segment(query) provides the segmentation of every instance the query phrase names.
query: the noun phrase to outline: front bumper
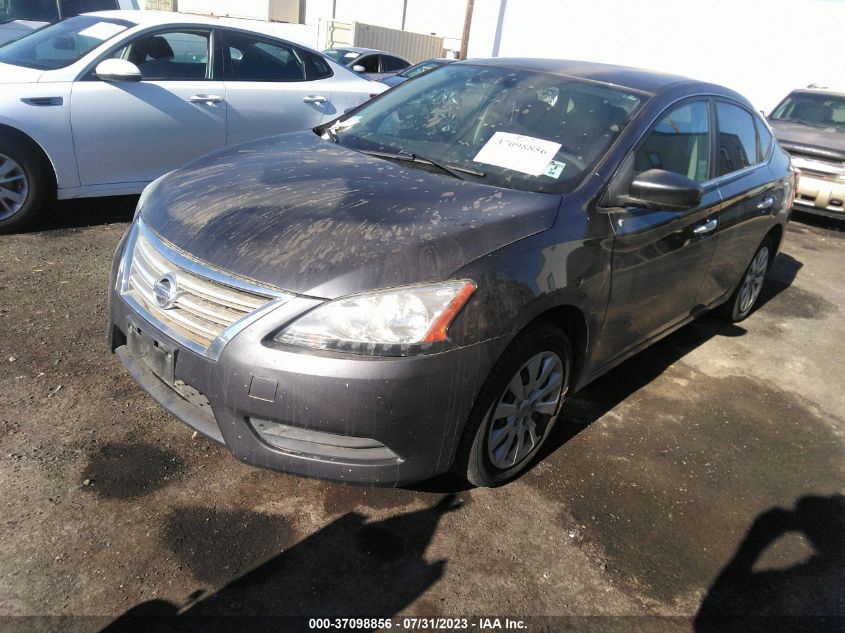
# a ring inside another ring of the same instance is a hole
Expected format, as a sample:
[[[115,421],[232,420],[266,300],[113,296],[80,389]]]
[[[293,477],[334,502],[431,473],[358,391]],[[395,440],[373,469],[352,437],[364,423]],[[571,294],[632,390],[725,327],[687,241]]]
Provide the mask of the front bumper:
[[[799,180],[797,193],[793,205],[796,210],[834,218],[845,219],[845,182],[830,180],[802,172]]]
[[[314,306],[314,299],[295,298],[246,327],[226,343],[216,361],[181,345],[132,308],[116,290],[113,278],[110,294],[110,346],[136,381],[166,409],[189,426],[225,446],[241,461],[298,475],[356,483],[392,486],[425,479],[448,470],[476,395],[507,341],[499,339],[442,353],[400,358],[374,358],[343,354],[286,350],[266,345],[268,335]],[[169,376],[139,354],[138,337],[147,337],[174,355]]]

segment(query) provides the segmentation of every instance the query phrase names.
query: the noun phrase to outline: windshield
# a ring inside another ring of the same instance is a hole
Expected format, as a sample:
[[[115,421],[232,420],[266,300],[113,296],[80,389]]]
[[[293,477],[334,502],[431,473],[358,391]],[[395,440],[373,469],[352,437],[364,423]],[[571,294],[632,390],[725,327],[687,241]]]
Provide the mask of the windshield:
[[[770,117],[774,120],[778,120],[795,122],[816,127],[830,128],[831,127],[838,128],[838,131],[845,131],[845,97],[825,94],[807,93],[792,93],[776,109]]]
[[[59,18],[57,2],[54,0],[0,0],[0,23],[9,22],[15,20],[22,20],[46,22],[58,22]]]
[[[65,67],[73,64],[102,43],[112,38],[133,25],[127,21],[81,16],[77,16],[41,29],[0,47],[0,62],[42,70],[51,70]]]
[[[342,65],[347,65],[362,55],[362,53],[340,49],[330,49],[325,51],[322,53],[334,61],[339,63]]]
[[[462,170],[462,177],[498,186],[530,191],[564,193],[572,190],[618,135],[634,111],[642,103],[642,97],[614,87],[547,73],[459,64],[446,66],[434,73],[425,74],[384,94],[334,127],[336,142],[353,149],[415,156]]]

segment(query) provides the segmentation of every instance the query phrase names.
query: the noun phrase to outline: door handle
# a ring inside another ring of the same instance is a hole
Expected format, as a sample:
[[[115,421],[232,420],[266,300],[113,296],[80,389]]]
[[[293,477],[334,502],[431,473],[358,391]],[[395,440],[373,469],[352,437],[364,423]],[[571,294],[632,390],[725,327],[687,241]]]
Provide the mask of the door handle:
[[[192,96],[187,100],[192,103],[198,103],[215,104],[224,101],[222,97],[215,95],[210,95],[200,94]]]
[[[718,218],[712,218],[697,226],[693,229],[693,233],[698,236],[703,236],[708,234],[712,232],[717,229],[718,225]]]
[[[774,198],[770,196],[764,199],[759,203],[757,204],[756,208],[761,211],[765,211],[771,209],[774,204]]]
[[[310,103],[321,104],[327,102],[327,98],[323,96],[319,95],[308,95],[310,96],[303,97],[302,100],[305,103]]]

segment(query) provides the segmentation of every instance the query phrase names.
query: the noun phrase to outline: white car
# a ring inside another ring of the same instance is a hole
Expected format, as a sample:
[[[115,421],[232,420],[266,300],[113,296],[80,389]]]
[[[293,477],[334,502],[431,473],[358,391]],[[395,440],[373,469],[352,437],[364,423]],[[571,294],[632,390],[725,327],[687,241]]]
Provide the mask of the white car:
[[[62,199],[139,193],[152,180],[203,154],[260,137],[312,128],[335,118],[388,88],[382,84],[365,80],[311,49],[259,32],[262,22],[253,31],[222,19],[143,11],[107,11],[72,17],[0,47],[0,232],[22,228],[55,198]]]

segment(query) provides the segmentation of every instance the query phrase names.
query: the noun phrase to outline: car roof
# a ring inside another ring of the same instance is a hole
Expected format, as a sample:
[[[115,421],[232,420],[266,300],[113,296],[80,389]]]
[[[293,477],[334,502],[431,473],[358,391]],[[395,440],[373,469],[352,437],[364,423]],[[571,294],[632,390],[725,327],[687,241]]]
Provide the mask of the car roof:
[[[110,10],[106,11],[91,12],[83,15],[113,19],[120,19],[143,27],[173,24],[193,24],[203,26],[225,26],[274,36],[284,40],[284,36],[275,35],[267,29],[275,23],[252,20],[192,14],[166,11],[148,10]]]
[[[206,27],[222,27],[251,32],[284,41],[294,43],[298,46],[313,50],[310,45],[302,42],[295,32],[281,32],[275,27],[297,26],[285,23],[201,15],[165,11],[149,10],[110,10],[83,14],[89,16],[122,20],[143,28],[172,25],[186,25]]]
[[[373,53],[386,54],[393,56],[399,57],[400,56],[382,50],[363,47],[345,46],[337,46],[335,47],[331,47],[325,50],[345,51],[361,53],[362,54],[369,54]]]
[[[700,87],[703,91],[719,93],[746,101],[742,96],[725,87],[696,80],[679,75],[625,66],[573,60],[530,58],[490,58],[488,59],[471,59],[458,62],[458,64],[489,66],[558,74],[617,86],[651,94],[656,94],[669,88],[684,85],[691,87]]]
[[[845,91],[825,88],[804,88],[802,89],[796,89],[792,90],[790,94],[812,94],[827,95],[837,97],[841,97],[845,96]]]

